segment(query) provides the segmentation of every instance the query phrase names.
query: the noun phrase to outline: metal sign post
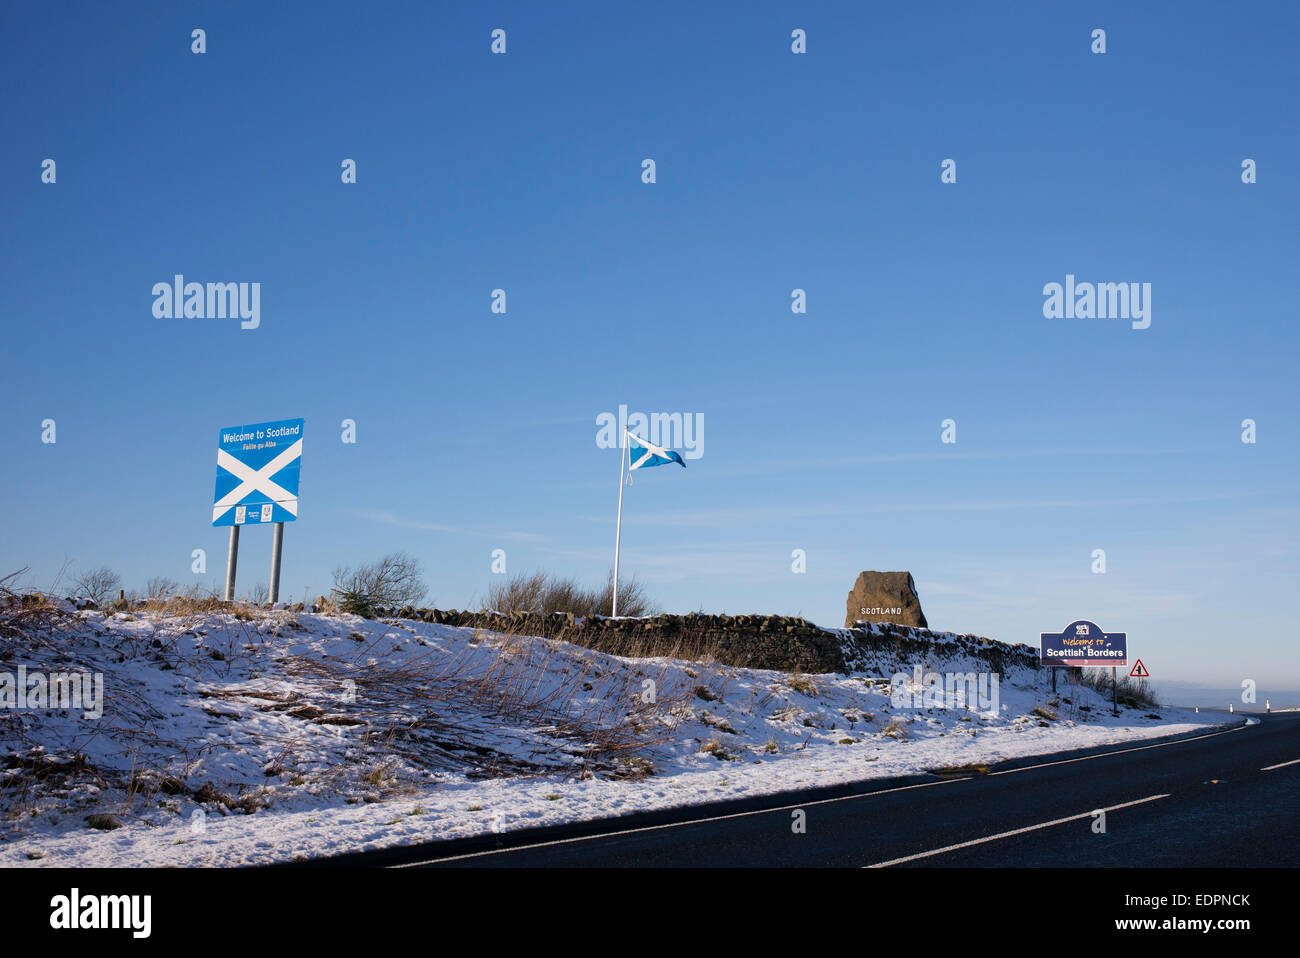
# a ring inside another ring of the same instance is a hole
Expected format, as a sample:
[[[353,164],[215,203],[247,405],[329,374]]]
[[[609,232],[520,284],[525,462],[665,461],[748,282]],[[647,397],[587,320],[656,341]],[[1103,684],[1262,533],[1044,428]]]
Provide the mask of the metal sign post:
[[[1140,697],[1145,698],[1145,679],[1149,677],[1149,673],[1139,658],[1130,672],[1130,677],[1134,677],[1138,678],[1139,686],[1139,693]]]
[[[234,597],[240,527],[232,524],[230,531],[224,596],[225,602],[233,601]]]
[[[279,589],[284,523],[279,522],[274,525],[272,549],[269,601],[273,606],[279,599]]]
[[[611,617],[617,617],[617,596],[619,569],[619,560],[621,533],[621,516],[625,478],[625,469],[627,462],[627,458],[630,453],[627,442],[626,434],[620,438],[620,475],[618,509],[616,523],[616,543],[613,576]]]
[[[1113,705],[1113,716],[1118,716],[1117,691],[1117,680],[1116,667],[1112,666]]]

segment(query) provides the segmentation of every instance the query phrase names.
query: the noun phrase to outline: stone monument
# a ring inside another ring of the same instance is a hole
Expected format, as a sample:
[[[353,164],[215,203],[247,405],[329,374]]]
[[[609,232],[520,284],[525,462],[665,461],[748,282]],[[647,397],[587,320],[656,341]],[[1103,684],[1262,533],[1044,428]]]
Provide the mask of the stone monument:
[[[845,628],[851,627],[855,621],[886,622],[923,628],[929,628],[921,607],[913,578],[908,571],[881,572],[877,571],[862,571],[847,597]]]

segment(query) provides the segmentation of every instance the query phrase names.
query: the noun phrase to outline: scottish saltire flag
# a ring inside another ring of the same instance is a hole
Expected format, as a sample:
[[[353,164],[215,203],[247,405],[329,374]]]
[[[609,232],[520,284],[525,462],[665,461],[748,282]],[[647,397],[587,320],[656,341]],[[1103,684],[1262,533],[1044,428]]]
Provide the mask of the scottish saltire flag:
[[[685,468],[685,464],[682,458],[677,452],[665,449],[643,440],[631,433],[626,433],[629,451],[630,469],[658,466],[671,462],[675,462]]]

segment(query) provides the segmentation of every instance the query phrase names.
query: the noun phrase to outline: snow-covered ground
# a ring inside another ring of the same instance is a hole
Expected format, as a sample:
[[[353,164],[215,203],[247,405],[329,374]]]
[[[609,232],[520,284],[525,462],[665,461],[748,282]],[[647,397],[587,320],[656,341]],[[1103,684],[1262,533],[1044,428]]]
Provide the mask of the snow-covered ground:
[[[40,641],[0,642],[0,671],[103,673],[103,717],[84,718],[80,709],[0,709],[0,865],[238,865],[319,856],[884,777],[1192,731],[1225,720],[1184,710],[1127,710],[1112,719],[1109,704],[1088,688],[1062,685],[1054,697],[1042,673],[1025,669],[1000,677],[997,715],[955,707],[919,707],[891,702],[889,676],[901,671],[980,672],[975,661],[895,662],[884,653],[866,673],[805,676],[668,659],[620,659],[566,643],[416,622],[288,612],[101,613],[63,605],[63,625],[38,633]]]

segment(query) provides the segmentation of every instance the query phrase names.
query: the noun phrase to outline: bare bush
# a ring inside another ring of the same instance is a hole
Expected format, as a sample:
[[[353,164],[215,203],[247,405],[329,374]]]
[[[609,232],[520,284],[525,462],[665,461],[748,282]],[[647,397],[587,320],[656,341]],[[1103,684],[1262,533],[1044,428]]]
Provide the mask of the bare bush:
[[[1120,705],[1133,708],[1142,707],[1158,707],[1159,703],[1152,688],[1128,676],[1120,675],[1117,681],[1112,680],[1111,670],[1103,667],[1079,669],[1078,683],[1095,690],[1099,694],[1117,699]]]
[[[122,582],[117,573],[107,567],[100,567],[81,574],[73,583],[74,592],[78,595],[88,597],[101,607],[116,597],[116,593],[122,588]]]
[[[495,582],[488,588],[487,609],[502,612],[559,611],[547,606],[548,587],[552,580],[544,573],[516,575],[502,582]]]
[[[423,580],[423,570],[418,560],[403,552],[394,552],[373,563],[353,568],[344,566],[335,568],[333,593],[338,599],[342,611],[372,617],[379,608],[419,604],[425,597],[428,590]]]
[[[144,592],[144,599],[151,601],[162,601],[180,593],[179,583],[172,579],[164,577],[152,577],[146,584]]]
[[[612,599],[612,574],[602,589],[596,590],[582,588],[573,580],[536,572],[515,576],[501,583],[495,583],[488,589],[487,604],[489,609],[506,613],[513,612],[570,613],[578,617],[610,614]],[[619,610],[621,615],[640,616],[654,614],[657,610],[645,595],[644,586],[633,576],[619,583]]]
[[[657,614],[660,610],[647,596],[643,585],[635,575],[620,581],[618,591],[618,609],[620,616],[636,617]],[[594,606],[594,612],[605,615],[604,610],[612,608],[613,589],[612,574],[603,589],[597,594]]]

